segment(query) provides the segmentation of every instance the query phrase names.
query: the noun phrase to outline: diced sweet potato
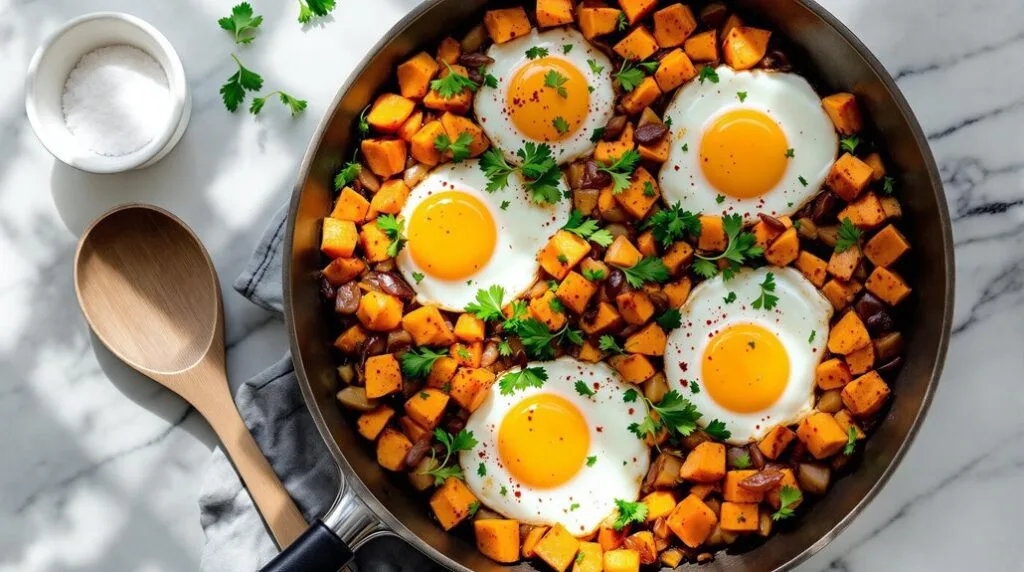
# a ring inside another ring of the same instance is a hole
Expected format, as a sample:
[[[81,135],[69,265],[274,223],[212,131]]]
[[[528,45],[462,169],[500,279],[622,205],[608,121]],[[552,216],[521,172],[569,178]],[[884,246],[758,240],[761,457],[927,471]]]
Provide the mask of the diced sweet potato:
[[[624,355],[611,356],[608,361],[618,372],[625,382],[637,384],[642,383],[654,375],[656,371],[648,359],[648,358],[640,354],[628,354]]]
[[[656,80],[652,77],[645,77],[643,81],[621,99],[620,103],[625,111],[631,115],[637,115],[646,108],[653,104],[662,93]]]
[[[391,428],[386,428],[381,432],[377,443],[376,454],[378,464],[384,468],[391,471],[403,471],[406,467],[405,459],[407,454],[412,447],[412,443],[403,433]]]
[[[910,249],[909,242],[891,223],[873,236],[864,246],[864,254],[875,266],[887,267],[893,264]]]
[[[660,47],[665,48],[680,46],[698,26],[691,8],[681,3],[675,3],[656,11],[653,16],[655,38]]]
[[[722,443],[710,442],[703,442],[689,452],[680,470],[680,476],[684,479],[700,483],[712,483],[720,480],[725,477],[726,472],[725,455],[725,447]]]
[[[396,215],[400,213],[410,193],[410,189],[402,179],[391,179],[383,183],[378,191],[373,197],[371,201],[370,210],[368,214],[369,218],[376,218],[378,214],[383,213]]]
[[[752,227],[752,231],[755,237],[756,244],[766,250],[776,238],[786,229],[792,227],[792,220],[787,216],[780,216],[775,219],[782,223],[785,228],[780,230],[762,220],[758,222]]]
[[[369,112],[366,116],[366,120],[369,125],[378,131],[386,133],[395,133],[412,113],[415,107],[415,102],[398,94],[384,93],[377,97]]]
[[[460,365],[468,367],[479,367],[481,360],[483,344],[480,342],[474,342],[472,343],[456,343],[451,346],[449,355],[455,359]]]
[[[522,7],[488,10],[484,16],[484,23],[490,37],[497,45],[528,34],[532,27],[525,11]]]
[[[598,542],[603,551],[613,550],[619,548],[623,545],[625,538],[628,536],[629,528],[627,527],[617,531],[607,522],[599,528],[598,535]]]
[[[840,221],[848,218],[855,225],[859,228],[866,229],[874,228],[884,223],[887,217],[884,209],[880,200],[874,192],[867,192],[862,195],[842,209],[837,216]]]
[[[537,526],[532,526],[526,534],[522,541],[521,554],[523,558],[533,558],[536,556],[535,551],[536,545],[548,530],[548,526],[539,525]]]
[[[587,340],[580,348],[577,358],[581,361],[589,363],[596,363],[602,359],[603,355],[599,348]]]
[[[843,409],[833,415],[836,421],[844,432],[848,434],[851,427],[854,428],[855,435],[857,440],[862,440],[867,436],[864,432],[855,422],[849,410]]]
[[[461,44],[458,40],[449,36],[443,39],[440,43],[437,52],[437,61],[451,65],[457,63],[462,53]]]
[[[684,43],[684,50],[686,54],[692,61],[699,62],[714,62],[719,59],[717,33],[715,30],[709,30],[693,35],[686,39]]]
[[[693,259],[694,250],[687,242],[679,241],[672,244],[666,251],[662,258],[662,262],[669,270],[670,274],[677,274],[684,265],[690,263]]]
[[[437,149],[434,142],[438,136],[445,134],[445,130],[440,121],[436,120],[424,124],[413,137],[410,143],[410,153],[415,160],[421,163],[431,166],[438,164],[441,161],[442,155]]]
[[[722,251],[728,246],[728,239],[725,231],[722,217],[717,215],[701,215],[699,219],[701,223],[701,232],[697,245],[700,250],[709,251]]]
[[[776,238],[764,253],[765,260],[771,264],[777,266],[785,266],[793,262],[799,258],[800,246],[798,231],[791,226]]]
[[[847,442],[847,435],[839,426],[830,413],[816,412],[803,419],[800,423],[797,430],[797,437],[804,443],[809,453],[817,459],[822,459],[832,456],[844,448]]]
[[[679,503],[668,518],[667,523],[672,532],[687,546],[691,548],[696,548],[704,543],[715,527],[718,521],[714,512],[700,498],[690,494]]]
[[[387,424],[394,414],[394,409],[385,405],[379,405],[374,409],[360,415],[357,421],[357,429],[362,436],[371,441],[375,440]]]
[[[830,280],[823,285],[822,289],[822,293],[832,304],[836,310],[842,310],[851,304],[854,298],[864,287],[858,281],[854,280],[847,282],[836,280]]]
[[[675,497],[671,491],[654,491],[643,498],[644,503],[648,509],[646,520],[648,522],[652,522],[663,516],[667,516],[672,512],[676,505]]]
[[[839,134],[848,135],[861,131],[862,127],[861,114],[854,95],[849,93],[838,93],[822,98],[822,105],[832,121]]]
[[[614,46],[614,51],[623,58],[634,61],[641,61],[646,59],[655,53],[658,49],[658,44],[654,37],[645,26],[641,25],[636,27]]]
[[[349,354],[355,354],[359,352],[367,338],[367,334],[361,326],[357,324],[350,327],[341,334],[335,341],[333,345],[342,352]]]
[[[625,153],[635,148],[634,133],[634,129],[632,124],[628,123],[619,137],[619,138],[613,141],[599,141],[595,149],[594,156],[594,160],[605,165],[609,165],[613,163]]]
[[[457,339],[464,342],[479,342],[483,340],[485,336],[485,324],[480,318],[468,313],[464,313],[459,316],[454,329],[454,334]]]
[[[758,448],[765,457],[772,460],[778,459],[792,441],[796,436],[792,430],[783,425],[778,425],[771,430],[767,435],[758,442]]]
[[[850,353],[845,356],[846,363],[852,375],[860,375],[869,371],[874,367],[875,357],[875,351],[873,343],[869,343],[863,347]]]
[[[664,56],[661,60],[654,76],[662,92],[668,92],[697,76],[697,71],[687,54],[681,48],[676,48]]]
[[[446,356],[438,359],[434,362],[427,379],[427,386],[437,388],[447,388],[446,391],[450,390],[450,382],[459,366],[459,360]]]
[[[449,395],[438,389],[432,388],[425,388],[408,399],[405,404],[405,410],[410,419],[426,429],[431,430],[436,427],[444,413],[446,407],[449,401]]]
[[[450,345],[454,340],[453,334],[436,305],[427,305],[407,313],[402,319],[402,328],[411,335],[414,344],[418,346],[435,345]]]
[[[430,434],[430,430],[422,426],[406,415],[398,418],[398,423],[405,435],[414,443]]]
[[[360,147],[367,164],[373,173],[384,178],[388,178],[404,171],[407,155],[407,143],[400,139],[364,139],[361,143]]]
[[[658,163],[664,163],[669,157],[672,135],[667,134],[651,144],[638,144],[637,150],[643,160]],[[638,125],[641,126],[649,124],[664,125],[660,118],[648,107],[642,110]],[[649,193],[646,188],[642,188],[644,196],[649,198]],[[656,190],[657,189],[655,180],[652,184]]]
[[[623,209],[636,219],[644,218],[660,197],[660,191],[657,181],[642,165],[635,170],[629,185],[619,193],[614,195],[615,199]],[[650,80],[653,85],[653,79],[647,77],[645,81]],[[642,88],[638,87],[633,93]],[[658,89],[655,84],[654,89]]]
[[[401,95],[406,98],[421,99],[428,93],[430,81],[439,69],[438,63],[427,52],[420,52],[397,67],[397,74]]]
[[[654,564],[657,560],[658,550],[653,532],[649,530],[642,530],[632,534],[625,539],[624,544],[624,548],[636,552],[639,559],[639,564],[646,565]],[[666,525],[666,536],[668,532]],[[637,570],[635,567],[630,570]]]
[[[360,223],[365,220],[370,204],[364,197],[349,187],[344,187],[339,196],[329,218]]]
[[[604,572],[639,572],[640,564],[640,558],[639,554],[636,550],[628,549],[618,549],[609,551],[603,553]]]
[[[883,179],[886,174],[884,164],[879,153],[875,152],[867,155],[862,160],[872,168],[873,173],[872,180],[876,182]]]
[[[862,321],[854,311],[847,311],[832,328],[829,334],[828,349],[833,353],[845,355],[863,347],[871,342],[870,337]]]
[[[759,526],[759,512],[757,503],[745,503],[729,502],[727,501],[722,503],[720,511],[720,525],[722,530],[726,532],[744,533],[757,531]]]
[[[328,217],[323,220],[322,227],[321,252],[332,258],[347,258],[352,256],[358,242],[358,234],[354,222],[336,219]]]
[[[466,133],[470,135],[472,139],[469,145],[470,157],[477,157],[489,148],[489,143],[481,128],[475,123],[471,119],[448,112],[446,112],[441,116],[440,120],[450,141],[456,141],[461,134]],[[448,151],[448,158],[452,156]]]
[[[468,112],[472,104],[473,93],[468,87],[451,97],[443,97],[437,90],[431,89],[423,99],[423,105],[427,108],[442,111],[447,111],[462,115]],[[448,66],[441,70],[439,77],[443,78],[452,73],[456,73],[467,77],[468,70],[460,65],[456,64]]]
[[[513,563],[519,559],[520,541],[520,533],[519,524],[516,520],[493,519],[478,519],[473,522],[477,549],[486,556],[499,563]]]
[[[639,250],[632,244],[626,236],[618,236],[607,249],[605,254],[604,261],[609,264],[622,267],[631,267],[636,265],[643,257]]]
[[[589,6],[583,3],[578,10],[578,23],[580,30],[587,39],[594,39],[595,37],[611,33],[617,29],[618,18],[621,11],[617,9],[603,6]]]
[[[441,526],[445,530],[449,530],[468,517],[472,509],[473,504],[479,502],[462,480],[454,477],[448,477],[443,485],[435,491],[430,500],[430,505]]]
[[[692,283],[688,276],[677,281],[668,283],[663,286],[662,291],[668,297],[669,307],[679,308],[687,299],[692,287]]]
[[[726,501],[742,503],[756,503],[761,501],[764,493],[760,492],[751,491],[739,486],[740,481],[756,474],[758,470],[731,470],[726,473],[722,488],[722,493],[723,497]]]
[[[653,11],[657,4],[657,0],[618,0],[618,4],[626,16],[628,23],[632,25],[649,15]]]
[[[826,186],[846,201],[853,201],[866,187],[871,181],[873,172],[871,167],[850,153],[844,153],[833,165],[831,170],[826,179]]]
[[[645,323],[654,313],[654,306],[648,295],[642,291],[636,290],[634,291],[623,292],[616,297],[616,304],[620,314],[627,323],[635,325],[640,325]]]
[[[783,487],[791,487],[800,490],[799,485],[793,470],[787,467],[779,470],[784,476],[776,487],[765,493],[765,501],[771,506],[776,509],[780,508],[781,504],[780,493]],[[802,501],[802,497],[797,499],[794,503],[789,505],[795,509]]]
[[[396,297],[376,291],[370,291],[362,294],[356,316],[367,330],[376,331],[389,331],[398,327],[401,322],[402,312],[402,302]]]
[[[555,294],[565,307],[577,314],[582,314],[590,300],[597,290],[597,286],[576,272],[570,271],[561,282],[555,292]]]
[[[411,142],[412,139],[422,126],[424,115],[422,111],[416,111],[402,124],[397,133],[398,137],[407,142]]]
[[[599,543],[592,542],[581,542],[579,548],[578,553],[573,566],[573,572],[602,572],[603,568],[603,551]]]
[[[636,239],[636,245],[638,249],[644,257],[652,257],[657,255],[657,245],[651,230],[647,230],[639,234]]]
[[[621,316],[612,304],[603,301],[598,303],[597,310],[592,318],[585,318],[580,321],[580,326],[583,332],[589,335],[601,334],[615,330],[622,326],[623,321]]]
[[[451,398],[464,408],[471,411],[475,410],[482,402],[486,392],[493,384],[496,378],[494,373],[486,369],[475,367],[462,367],[455,374],[451,381]]]
[[[860,417],[870,415],[881,409],[890,394],[890,388],[876,371],[872,371],[855,379],[844,387],[841,395],[845,405],[853,415]]]
[[[820,289],[824,284],[826,280],[827,263],[817,256],[806,251],[800,251],[794,265],[810,282]]]
[[[538,26],[542,28],[571,24],[573,21],[573,7],[572,0],[538,0],[536,7],[536,19]]]
[[[624,343],[624,349],[630,353],[637,353],[650,356],[660,356],[664,355],[667,339],[665,332],[658,324],[652,322],[634,333],[627,337]]]
[[[560,572],[565,571],[573,561],[579,548],[579,541],[575,538],[559,523],[548,530],[535,547],[535,552],[537,556],[552,568]]]
[[[849,248],[843,252],[834,251],[828,263],[827,271],[837,279],[845,281],[849,281],[852,277],[861,259],[861,254],[859,248]]]
[[[564,312],[555,310],[559,303],[553,291],[547,290],[540,296],[530,301],[529,306],[529,311],[532,317],[544,324],[550,331],[556,331],[560,329],[565,325],[567,318]]]
[[[367,397],[372,399],[382,397],[389,394],[399,392],[402,387],[402,377],[399,363],[393,354],[383,354],[367,358],[365,368],[365,386]]]
[[[836,358],[831,358],[820,363],[816,368],[816,383],[820,389],[825,391],[842,388],[851,381],[852,377],[849,369],[842,359]]]
[[[366,269],[366,264],[360,258],[337,258],[325,267],[320,274],[334,286],[338,286],[346,283],[356,278]]]
[[[573,267],[589,253],[591,248],[588,241],[574,234],[564,230],[559,230],[552,237],[538,255],[538,262],[543,269],[557,280],[563,279]]]
[[[868,291],[892,306],[899,304],[910,294],[911,290],[904,280],[896,273],[883,267],[876,267],[872,272],[865,284]]]
[[[366,260],[370,262],[380,262],[389,259],[388,251],[390,244],[390,239],[377,225],[375,220],[362,226],[360,230],[360,243],[363,249]]]

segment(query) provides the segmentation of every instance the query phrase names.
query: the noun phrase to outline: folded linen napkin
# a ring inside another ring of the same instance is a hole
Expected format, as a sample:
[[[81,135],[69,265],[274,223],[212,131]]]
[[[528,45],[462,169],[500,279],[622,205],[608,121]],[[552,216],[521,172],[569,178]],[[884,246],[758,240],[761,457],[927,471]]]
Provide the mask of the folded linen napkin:
[[[291,356],[287,353],[277,364],[241,385],[234,399],[244,420],[272,466],[308,521],[324,513],[335,498],[339,481],[336,467],[306,408],[292,368]],[[277,551],[252,502],[223,451],[218,447],[214,452],[207,469],[199,500],[201,523],[207,538],[199,568],[204,572],[254,572],[272,559]],[[282,272],[282,247],[286,226],[287,208],[281,208],[264,234],[245,270],[234,283],[235,290],[256,304],[279,315],[283,313]],[[357,551],[355,567],[361,571],[382,572],[432,570],[439,568],[398,538],[380,537]]]

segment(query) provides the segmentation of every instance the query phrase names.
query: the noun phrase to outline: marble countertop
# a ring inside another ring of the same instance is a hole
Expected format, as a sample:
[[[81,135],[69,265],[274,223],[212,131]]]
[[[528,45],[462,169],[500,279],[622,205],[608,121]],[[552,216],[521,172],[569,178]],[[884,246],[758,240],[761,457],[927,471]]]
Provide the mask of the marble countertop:
[[[269,216],[283,204],[318,117],[356,62],[417,0],[344,1],[330,22],[305,28],[295,22],[295,2],[255,2],[267,19],[258,42],[241,50],[246,64],[262,73],[270,89],[284,88],[310,101],[306,116],[293,120],[280,108],[268,107],[260,118],[225,112],[216,90],[232,71],[230,40],[214,23],[231,8],[232,0],[133,1],[129,0],[0,0],[0,318],[0,452],[0,571],[195,571],[203,542],[196,500],[214,438],[186,404],[123,366],[91,337],[74,300],[71,265],[76,238],[94,216],[123,201],[144,201],[166,207],[192,226],[210,250],[225,290],[230,377],[237,383],[276,361],[286,345],[282,325],[235,294],[230,288]],[[1019,516],[1024,512],[1024,385],[1024,73],[1024,10],[1018,0],[825,0],[821,2],[859,35],[897,79],[930,139],[946,187],[957,248],[957,287],[954,337],[944,375],[929,415],[913,447],[885,489],[852,525],[800,570],[1024,570]],[[56,163],[33,136],[24,114],[22,79],[29,59],[42,39],[69,18],[95,10],[121,10],[137,15],[160,27],[179,51],[191,82],[195,107],[189,130],[174,152],[150,170],[110,176],[87,175]]]

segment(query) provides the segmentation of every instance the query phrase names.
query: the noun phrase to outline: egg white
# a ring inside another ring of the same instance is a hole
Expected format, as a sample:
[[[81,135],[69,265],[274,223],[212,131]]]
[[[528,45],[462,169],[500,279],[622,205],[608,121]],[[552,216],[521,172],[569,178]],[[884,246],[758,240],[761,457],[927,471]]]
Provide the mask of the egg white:
[[[715,419],[723,421],[731,434],[728,443],[743,444],[762,438],[773,426],[797,422],[814,409],[815,369],[825,352],[833,310],[831,305],[801,273],[791,268],[765,267],[757,270],[743,269],[726,283],[720,275],[697,286],[681,309],[682,325],[668,335],[665,359],[665,371],[670,387],[678,391],[693,403],[702,414],[698,424],[703,426]],[[754,413],[737,413],[717,404],[705,389],[701,373],[704,351],[715,334],[737,324],[756,324],[775,334],[783,345],[789,360],[789,379],[781,396],[769,407]],[[750,304],[761,295],[761,285],[769,271],[774,275],[777,304],[773,310],[755,309]],[[732,292],[736,294],[735,301],[727,304],[724,300]],[[693,393],[691,385],[695,379],[699,385],[699,392]]]
[[[546,142],[560,165],[591,153],[597,144],[589,140],[595,129],[604,126],[613,115],[615,95],[612,83],[612,63],[604,54],[595,48],[576,30],[569,28],[559,28],[541,32],[533,30],[530,34],[502,44],[493,44],[486,54],[495,61],[486,70],[498,80],[497,88],[481,86],[476,93],[474,107],[479,123],[494,145],[502,150],[509,164],[518,165],[522,160],[514,154],[527,142],[540,143],[519,132],[512,120],[506,103],[509,83],[521,66],[530,61],[525,51],[533,47],[548,49],[548,56],[568,61],[583,75],[587,83],[593,90],[590,94],[588,114],[582,124],[569,138],[555,142]],[[592,59],[602,71],[596,73],[587,62]],[[565,44],[573,46],[568,53],[563,52]]]
[[[584,363],[565,356],[554,361],[529,363],[527,367],[543,367],[550,376],[542,387],[518,391],[511,395],[501,395],[500,380],[494,384],[484,402],[468,419],[466,429],[472,431],[479,444],[472,449],[459,454],[467,485],[484,505],[508,518],[531,524],[562,524],[571,534],[579,536],[593,532],[615,509],[614,499],[636,500],[649,465],[650,450],[645,443],[628,430],[629,424],[642,422],[646,412],[642,406],[624,402],[623,394],[633,386],[622,381],[614,370],[604,363]],[[502,463],[497,446],[499,429],[508,410],[521,400],[540,393],[556,394],[574,404],[586,420],[590,430],[590,448],[587,454],[598,459],[591,467],[584,464],[573,478],[562,485],[546,489],[534,489],[517,481]],[[583,380],[595,393],[593,397],[581,396],[574,387],[576,380]],[[482,477],[478,472],[480,463],[487,469]],[[507,494],[500,494],[504,485]]]
[[[805,79],[795,74],[763,71],[735,71],[724,65],[716,68],[719,83],[692,81],[679,89],[665,111],[664,118],[671,121],[673,138],[668,159],[660,170],[659,183],[663,197],[670,204],[679,201],[683,209],[701,213],[740,214],[747,223],[756,221],[758,213],[780,216],[793,214],[817,195],[837,155],[838,136],[816,93]],[[735,198],[721,193],[705,178],[700,163],[700,149],[703,133],[720,115],[738,109],[759,110],[777,121],[794,153],[780,181],[774,188],[759,197]],[[738,99],[739,92],[747,93],[743,102]]]
[[[474,300],[478,290],[498,284],[504,288],[506,301],[523,294],[535,282],[539,268],[536,257],[551,236],[568,221],[570,210],[569,201],[561,200],[557,203],[541,205],[532,201],[523,179],[517,172],[509,176],[507,187],[492,193],[486,192],[487,179],[475,159],[457,163],[447,163],[437,168],[412,189],[400,215],[407,225],[418,206],[434,193],[456,190],[477,197],[488,209],[496,225],[497,239],[494,251],[489,261],[471,276],[456,281],[434,277],[416,263],[408,247],[402,249],[396,259],[397,267],[416,294],[416,299],[422,304],[435,304],[450,311],[461,311]],[[568,189],[562,177],[559,184],[560,193]],[[424,275],[419,283],[414,279],[416,274]],[[503,210],[500,205],[506,200],[510,204]],[[450,256],[458,256],[459,252],[452,252]]]

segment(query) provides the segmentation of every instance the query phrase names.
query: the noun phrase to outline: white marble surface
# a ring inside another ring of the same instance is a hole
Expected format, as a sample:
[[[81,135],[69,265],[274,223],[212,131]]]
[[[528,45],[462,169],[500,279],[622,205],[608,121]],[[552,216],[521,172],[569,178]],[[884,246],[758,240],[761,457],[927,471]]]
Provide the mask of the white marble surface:
[[[305,30],[295,22],[295,2],[255,0],[267,20],[258,42],[240,51],[245,62],[262,73],[271,89],[282,87],[310,100],[309,112],[296,121],[272,105],[260,119],[225,113],[216,90],[231,72],[231,43],[214,21],[228,11],[233,0],[0,0],[0,431],[0,571],[195,571],[203,541],[195,501],[213,441],[210,433],[182,402],[125,368],[92,340],[74,301],[71,263],[76,237],[96,214],[127,200],[149,202],[168,208],[193,227],[211,251],[225,290],[231,376],[236,383],[276,360],[285,346],[282,326],[229,290],[269,215],[281,205],[316,121],[355,62],[416,0],[344,0],[332,21]],[[1024,8],[1019,0],[824,0],[824,4],[861,37],[898,80],[928,134],[946,185],[957,245],[956,331],[945,372],[928,419],[913,447],[887,487],[850,528],[800,570],[1024,570],[1020,517],[1024,512],[1024,326],[1024,49]],[[174,153],[146,171],[114,176],[86,175],[57,164],[37,142],[24,117],[22,77],[38,42],[67,19],[94,10],[122,10],[140,16],[161,28],[180,52],[192,84],[195,108],[190,129]]]

